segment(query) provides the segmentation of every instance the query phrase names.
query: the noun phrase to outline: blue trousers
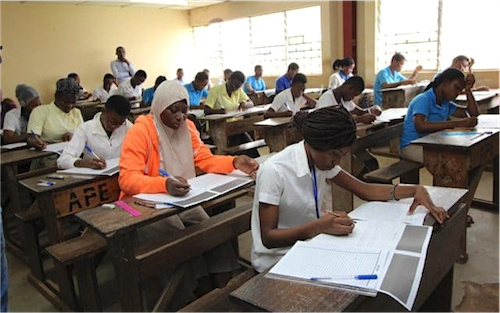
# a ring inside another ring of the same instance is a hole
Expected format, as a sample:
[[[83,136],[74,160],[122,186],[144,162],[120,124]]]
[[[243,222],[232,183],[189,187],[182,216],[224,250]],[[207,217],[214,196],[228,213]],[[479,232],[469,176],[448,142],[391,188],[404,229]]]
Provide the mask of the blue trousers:
[[[0,290],[0,312],[7,312],[8,302],[8,280],[7,265],[7,261],[5,251],[5,242],[3,232],[3,221],[0,215],[0,277],[1,281]],[[1,214],[1,208],[0,211]]]

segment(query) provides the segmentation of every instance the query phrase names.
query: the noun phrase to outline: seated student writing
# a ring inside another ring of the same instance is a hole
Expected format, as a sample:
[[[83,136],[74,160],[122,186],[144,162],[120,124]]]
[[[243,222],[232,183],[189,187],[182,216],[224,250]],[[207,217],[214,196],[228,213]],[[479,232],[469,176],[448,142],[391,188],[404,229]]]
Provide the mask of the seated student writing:
[[[129,100],[122,96],[114,95],[107,100],[104,111],[96,114],[93,119],[84,123],[76,128],[72,138],[57,161],[58,168],[67,169],[77,167],[83,167],[95,169],[101,169],[106,167],[106,160],[120,157],[122,144],[126,133],[133,124],[126,118],[130,112],[130,104]],[[83,154],[83,157],[79,157]]]
[[[30,115],[33,109],[41,105],[41,101],[37,91],[32,87],[22,84],[16,86],[16,97],[18,100],[21,108],[15,108],[7,112],[6,112],[3,125],[3,129],[4,143],[8,144],[13,143],[26,141],[29,135],[27,132],[27,126]]]
[[[290,88],[284,90],[277,95],[275,97],[268,111],[264,114],[264,118],[279,117],[287,117],[292,116],[298,112],[303,107],[314,108],[316,105],[316,101],[303,93],[306,87],[307,79],[304,74],[298,73],[294,77]]]
[[[145,81],[147,77],[146,71],[142,70],[138,70],[133,77],[120,84],[118,88],[115,93],[117,95],[121,95],[127,98],[132,101],[135,100],[142,100],[142,85]],[[137,108],[139,105],[137,103]]]
[[[70,140],[76,127],[83,123],[83,118],[79,109],[74,107],[80,90],[78,84],[72,79],[67,78],[65,79],[59,79],[56,84],[55,100],[51,103],[47,105],[41,105],[35,108],[30,115],[27,128],[27,132],[30,134],[27,140],[28,144],[40,150],[45,148],[46,144]]]
[[[116,92],[117,88],[116,78],[111,74],[107,73],[103,78],[103,86],[94,90],[93,97],[93,101],[98,101],[102,103],[105,103],[109,97],[110,97]]]
[[[121,199],[141,193],[167,193],[177,196],[185,195],[190,187],[186,180],[195,177],[195,167],[206,173],[228,173],[237,168],[254,177],[259,164],[255,161],[246,156],[215,156],[201,140],[195,126],[190,120],[186,119],[186,115],[189,104],[189,97],[185,88],[176,81],[172,80],[162,83],[156,90],[152,105],[150,114],[139,116],[125,137],[120,160],[120,168],[119,183],[121,191]],[[212,275],[213,282],[218,288],[224,285],[230,277],[231,271],[237,267],[236,258],[232,249],[229,244],[223,244],[204,254],[205,271]],[[179,214],[149,226],[147,232],[156,231],[158,236],[168,232],[184,229],[186,224],[198,223],[209,217],[200,206]],[[170,177],[161,177],[160,168],[170,173]],[[191,269],[199,274],[203,272],[199,264]],[[147,233],[138,235],[147,238]]]
[[[355,65],[354,59],[347,57],[343,59],[337,59],[333,64],[334,73],[330,76],[329,81],[328,89],[334,89],[342,85],[348,79],[353,76],[353,72]]]
[[[141,105],[142,107],[146,107],[151,106],[153,98],[154,98],[154,93],[158,86],[163,82],[167,80],[168,79],[164,76],[158,76],[155,81],[155,83],[153,87],[144,90],[144,91],[142,95]]]
[[[374,105],[382,105],[382,94],[381,89],[392,88],[397,87],[403,85],[412,85],[416,84],[416,79],[420,70],[422,70],[422,66],[417,66],[412,74],[409,79],[408,79],[400,73],[406,60],[404,56],[399,53],[395,53],[392,58],[390,66],[387,67],[379,71],[376,76],[374,86]]]
[[[326,185],[326,179],[332,179],[335,184],[351,192],[362,199],[368,201],[396,200],[411,197],[415,198],[409,210],[410,215],[419,204],[425,206],[439,223],[443,223],[448,214],[441,208],[435,206],[425,188],[417,185],[400,185],[370,184],[361,181],[338,167],[342,157],[347,154],[356,137],[356,125],[350,114],[344,108],[328,107],[308,113],[303,111],[296,114],[293,122],[303,136],[303,141],[289,146],[264,162],[258,170],[251,220],[251,229],[253,241],[252,252],[252,266],[260,272],[272,267],[290,248],[298,240],[305,240],[322,233],[337,235],[346,235],[354,231],[352,221],[348,216],[337,217],[322,210],[321,206]]]
[[[479,110],[471,89],[475,82],[474,75],[468,74],[466,79],[460,70],[449,68],[436,77],[434,81],[428,85],[425,91],[417,96],[410,102],[407,114],[405,117],[400,142],[400,153],[403,158],[413,161],[423,163],[423,147],[416,145],[411,145],[410,142],[424,136],[429,133],[457,127],[474,127],[477,123],[477,117],[479,114]],[[452,102],[461,92],[465,88],[468,103],[467,108],[459,108]],[[461,119],[447,120],[451,115]]]
[[[209,83],[209,78],[207,73],[203,72],[198,72],[195,77],[194,81],[188,84],[184,85],[189,95],[190,103],[190,109],[203,109],[205,100],[208,96],[208,91],[206,88]]]
[[[261,65],[257,65],[254,67],[254,71],[255,75],[249,76],[245,81],[243,88],[245,92],[249,95],[259,91],[264,91],[266,90],[266,86],[265,82],[262,77],[263,73],[263,69]]]
[[[375,120],[376,116],[381,115],[381,110],[379,106],[374,106],[364,109],[356,105],[352,100],[355,97],[363,91],[365,87],[363,79],[359,76],[352,76],[344,83],[339,87],[333,90],[329,90],[322,94],[318,101],[317,109],[332,106],[339,106],[341,105],[352,114],[356,123],[362,123],[369,124]]]
[[[79,91],[78,100],[84,100],[89,99],[92,95],[92,94],[88,92],[85,88],[81,86],[81,81],[79,75],[76,73],[72,73],[68,74],[67,78],[74,79],[78,85],[79,87]]]

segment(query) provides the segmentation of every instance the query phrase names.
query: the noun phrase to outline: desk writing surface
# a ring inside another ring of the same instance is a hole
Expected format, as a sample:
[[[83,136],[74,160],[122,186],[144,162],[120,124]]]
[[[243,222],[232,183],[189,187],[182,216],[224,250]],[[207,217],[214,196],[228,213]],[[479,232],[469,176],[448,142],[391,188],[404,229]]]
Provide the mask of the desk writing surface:
[[[500,115],[498,114],[481,114],[477,117],[478,119],[478,123],[475,128],[477,129],[490,128],[500,128]]]
[[[28,149],[20,149],[22,150],[17,150],[11,151],[7,153],[2,153],[1,161],[1,165],[5,165],[7,164],[14,163],[22,161],[28,161],[30,160],[56,154],[53,152],[47,151],[43,151]]]
[[[276,118],[270,118],[254,123],[255,126],[270,126],[268,127],[279,126],[284,124],[288,124],[292,121],[292,117],[278,117]]]
[[[50,192],[54,192],[65,189],[69,189],[74,187],[80,185],[104,179],[111,178],[108,176],[101,176],[78,175],[74,175],[55,173],[50,173],[52,174],[64,176],[64,179],[53,179],[46,177],[51,174],[46,174],[24,179],[18,183],[33,193],[38,194]],[[39,180],[43,180],[50,181],[56,183],[52,186],[37,186]],[[115,175],[116,177],[119,175]]]
[[[265,105],[261,105],[252,107],[246,110],[229,112],[221,114],[212,114],[199,117],[199,119],[204,120],[220,120],[241,116],[247,116],[245,115],[264,113],[269,109],[270,105],[271,104],[267,104]]]
[[[494,97],[495,96],[499,94],[499,92],[497,91],[474,91],[473,94],[474,97],[477,102],[483,101]],[[466,95],[464,94],[460,94],[455,100],[458,102],[465,102],[467,99]]]
[[[150,105],[149,107],[139,108],[131,109],[130,113],[134,115],[139,115],[145,113],[149,113],[151,109]]]
[[[380,90],[383,92],[387,91],[402,90],[416,88],[422,88],[427,86],[430,82],[428,81],[421,81],[423,82],[419,82],[415,85],[401,85],[397,87],[388,88],[384,88]]]
[[[498,135],[499,129],[478,129],[476,130],[458,130],[442,131],[430,134],[418,139],[412,141],[411,143],[414,144],[424,145],[445,146],[455,148],[467,148],[472,146],[495,135],[498,141]]]

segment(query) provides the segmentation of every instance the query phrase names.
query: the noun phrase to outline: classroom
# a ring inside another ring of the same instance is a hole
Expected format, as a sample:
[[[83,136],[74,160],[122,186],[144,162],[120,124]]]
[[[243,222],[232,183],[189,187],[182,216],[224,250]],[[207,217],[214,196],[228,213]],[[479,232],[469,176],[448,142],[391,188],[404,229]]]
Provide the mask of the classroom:
[[[489,30],[500,5],[491,1],[440,0],[310,1],[178,0],[0,1],[1,199],[0,311],[223,311],[390,311],[499,312],[499,202],[500,62]]]

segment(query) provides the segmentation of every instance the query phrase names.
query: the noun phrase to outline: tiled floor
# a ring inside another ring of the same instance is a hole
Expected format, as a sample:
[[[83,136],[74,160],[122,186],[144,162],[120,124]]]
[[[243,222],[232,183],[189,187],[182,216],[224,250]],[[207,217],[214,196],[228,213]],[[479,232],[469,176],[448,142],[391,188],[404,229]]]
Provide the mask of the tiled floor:
[[[463,297],[463,281],[473,281],[481,284],[486,283],[499,282],[499,217],[498,212],[489,212],[475,209],[471,209],[470,213],[476,221],[468,231],[467,246],[469,257],[468,264],[455,264],[455,274],[453,300],[453,307],[459,304]],[[33,311],[44,312],[57,310],[27,281],[28,270],[25,264],[8,253],[10,279],[9,292],[9,310],[14,311]],[[486,172],[482,178],[476,196],[480,198],[492,199],[492,172]],[[251,236],[249,232],[240,236],[240,251],[242,256],[249,259],[251,246]],[[432,176],[423,168],[421,174],[421,183],[428,185],[432,185]],[[384,158],[378,158],[382,166],[394,162],[394,159]],[[99,271],[112,271],[112,267],[110,266]],[[359,199],[355,199],[355,205],[361,203]],[[106,310],[114,310],[119,309],[115,306]],[[248,197],[240,201],[252,201]]]

